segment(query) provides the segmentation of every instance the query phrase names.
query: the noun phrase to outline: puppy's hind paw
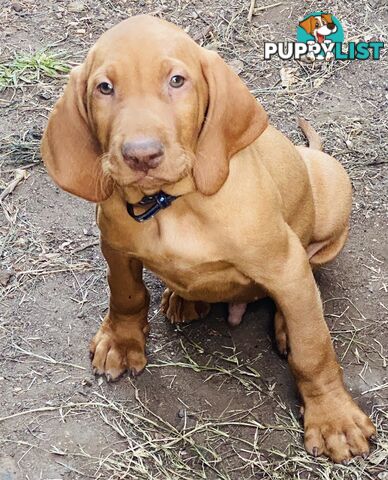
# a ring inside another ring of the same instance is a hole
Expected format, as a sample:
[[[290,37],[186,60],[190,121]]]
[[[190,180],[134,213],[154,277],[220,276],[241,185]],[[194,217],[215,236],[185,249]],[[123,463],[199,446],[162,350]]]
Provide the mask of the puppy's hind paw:
[[[167,288],[162,295],[161,305],[161,309],[164,315],[167,317],[171,324],[186,323],[205,317],[210,312],[210,304],[199,301],[192,301],[186,300],[181,297],[175,292]]]

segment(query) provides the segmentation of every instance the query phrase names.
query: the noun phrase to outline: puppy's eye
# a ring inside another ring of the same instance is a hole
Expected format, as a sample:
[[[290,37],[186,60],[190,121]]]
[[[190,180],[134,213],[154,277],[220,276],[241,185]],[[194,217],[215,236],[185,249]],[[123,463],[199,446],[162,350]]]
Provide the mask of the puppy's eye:
[[[180,75],[176,75],[172,76],[169,82],[169,85],[174,88],[178,88],[182,87],[185,81],[185,78]]]
[[[112,95],[114,91],[113,86],[113,85],[108,82],[101,82],[97,87],[98,91],[104,95]]]

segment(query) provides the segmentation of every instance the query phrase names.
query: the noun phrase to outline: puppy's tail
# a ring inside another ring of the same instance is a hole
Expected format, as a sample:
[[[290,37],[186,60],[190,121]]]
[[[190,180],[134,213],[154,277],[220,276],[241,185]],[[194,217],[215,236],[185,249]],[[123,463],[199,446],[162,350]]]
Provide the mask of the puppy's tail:
[[[310,148],[322,151],[322,142],[318,133],[317,132],[311,125],[308,121],[301,117],[299,117],[298,120],[298,124],[301,129],[306,137],[308,141],[309,145]]]

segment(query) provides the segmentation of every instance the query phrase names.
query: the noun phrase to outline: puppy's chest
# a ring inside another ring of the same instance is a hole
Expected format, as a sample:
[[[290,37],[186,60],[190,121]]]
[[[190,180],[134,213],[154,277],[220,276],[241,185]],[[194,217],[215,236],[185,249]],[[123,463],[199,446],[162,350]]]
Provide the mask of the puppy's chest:
[[[141,234],[136,236],[133,243],[134,254],[140,258],[146,264],[151,264],[159,269],[170,270],[189,270],[201,268],[205,265],[225,260],[222,254],[222,249],[212,238],[212,232],[196,222],[194,218],[184,217],[178,219],[168,218],[156,219],[155,223],[148,228],[141,231]]]
[[[227,255],[231,248],[230,239],[223,238],[217,235],[213,225],[202,224],[192,217],[188,216],[179,218],[164,218],[153,225],[152,232],[147,232],[148,229],[144,229],[144,233],[136,238],[133,247],[133,254],[143,262],[144,266],[152,271],[170,287],[179,292],[187,298],[191,295],[193,299],[208,297],[209,293],[217,301],[230,295],[229,290],[236,289],[238,285],[246,284],[247,280],[230,262]],[[228,292],[224,291],[227,285]]]
[[[197,215],[185,209],[175,209],[171,207],[158,213],[154,218],[140,224],[131,219],[123,209],[106,209],[97,216],[103,239],[112,247],[140,260],[146,268],[153,272],[170,287],[187,299],[206,299],[210,301],[222,301],[231,298],[251,283],[235,266],[231,259],[241,247],[238,225],[222,211],[210,218],[205,215]]]

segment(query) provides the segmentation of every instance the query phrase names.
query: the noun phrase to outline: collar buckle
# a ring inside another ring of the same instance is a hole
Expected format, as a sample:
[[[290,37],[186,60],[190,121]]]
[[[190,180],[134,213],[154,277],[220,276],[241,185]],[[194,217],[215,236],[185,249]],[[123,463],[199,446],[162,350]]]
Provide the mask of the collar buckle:
[[[137,215],[134,212],[134,205],[127,202],[127,210],[129,215],[137,222],[141,223],[155,216],[159,211],[168,207],[178,197],[167,194],[161,191],[154,195],[149,196],[145,196],[139,201],[137,205],[143,206],[152,205],[146,211],[141,214]]]

